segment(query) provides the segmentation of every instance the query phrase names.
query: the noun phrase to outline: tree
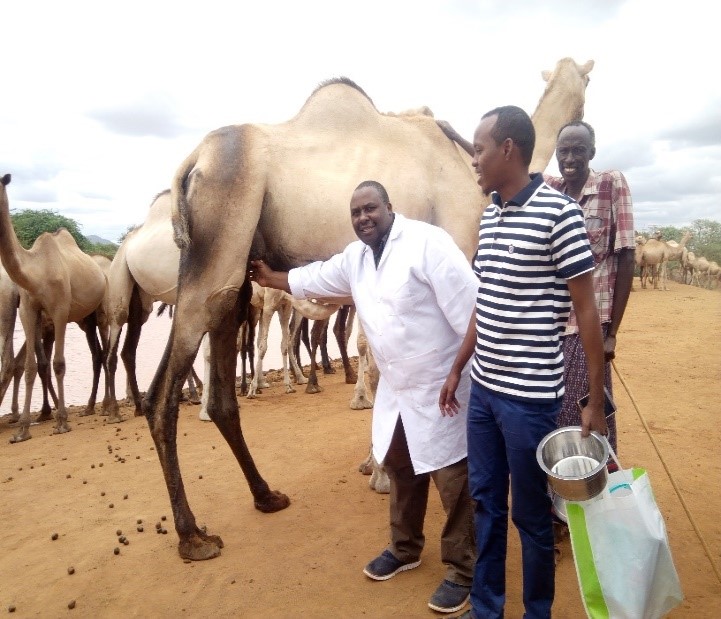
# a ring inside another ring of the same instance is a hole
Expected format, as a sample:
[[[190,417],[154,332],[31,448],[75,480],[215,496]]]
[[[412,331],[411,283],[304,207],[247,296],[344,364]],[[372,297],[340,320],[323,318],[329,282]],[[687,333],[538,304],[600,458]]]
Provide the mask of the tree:
[[[81,250],[87,252],[91,250],[92,245],[80,231],[80,226],[76,221],[49,209],[39,210],[25,209],[11,214],[12,223],[19,241],[24,248],[29,249],[38,237],[45,232],[54,232],[64,227],[73,237]]]
[[[721,222],[705,219],[701,219],[693,221],[692,226],[693,237],[690,249],[698,256],[704,256],[710,261],[715,261],[721,264]]]

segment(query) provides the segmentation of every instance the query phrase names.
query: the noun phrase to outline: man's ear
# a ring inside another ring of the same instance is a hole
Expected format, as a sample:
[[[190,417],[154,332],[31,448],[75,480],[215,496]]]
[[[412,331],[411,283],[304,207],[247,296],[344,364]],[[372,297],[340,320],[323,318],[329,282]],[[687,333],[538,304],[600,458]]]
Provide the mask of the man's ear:
[[[503,143],[502,147],[505,159],[508,160],[510,159],[511,153],[515,144],[511,138],[506,138]]]
[[[389,202],[388,201],[387,207],[389,212],[393,212],[393,208],[391,203]]]
[[[593,157],[594,159],[596,152],[596,150],[595,145],[591,150],[589,158],[589,161],[593,160]]]

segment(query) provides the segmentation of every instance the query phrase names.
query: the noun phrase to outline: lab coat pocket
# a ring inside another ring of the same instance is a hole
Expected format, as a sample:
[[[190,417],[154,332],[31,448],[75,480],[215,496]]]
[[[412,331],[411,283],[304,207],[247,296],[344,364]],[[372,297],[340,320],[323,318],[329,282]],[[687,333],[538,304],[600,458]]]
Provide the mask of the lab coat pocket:
[[[442,357],[436,349],[401,359],[396,359],[389,363],[389,382],[394,383],[393,387],[397,389],[421,389],[430,384],[437,382],[444,375],[444,366]]]

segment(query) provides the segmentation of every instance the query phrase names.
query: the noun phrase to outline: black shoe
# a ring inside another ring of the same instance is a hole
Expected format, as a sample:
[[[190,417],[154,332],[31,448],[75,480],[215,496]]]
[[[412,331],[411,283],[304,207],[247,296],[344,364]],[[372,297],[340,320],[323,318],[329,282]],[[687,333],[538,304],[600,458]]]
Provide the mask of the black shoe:
[[[429,600],[428,605],[432,610],[443,613],[449,613],[458,611],[466,604],[469,599],[471,587],[458,584],[444,579]]]
[[[378,557],[373,560],[364,568],[363,573],[371,579],[381,581],[389,579],[399,572],[412,569],[418,567],[422,561],[418,560],[413,562],[404,563],[397,559],[389,550],[384,550]]]

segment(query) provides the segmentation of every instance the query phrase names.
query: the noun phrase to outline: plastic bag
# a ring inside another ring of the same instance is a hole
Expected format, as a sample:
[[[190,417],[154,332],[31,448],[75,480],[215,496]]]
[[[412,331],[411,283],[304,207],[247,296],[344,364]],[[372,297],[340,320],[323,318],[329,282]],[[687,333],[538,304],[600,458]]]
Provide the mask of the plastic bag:
[[[602,494],[595,499],[583,502],[567,502],[566,510],[575,563],[583,600],[588,616],[592,619],[659,619],[683,600],[680,583],[671,555],[664,520],[656,504],[646,470],[639,468],[611,473]]]

